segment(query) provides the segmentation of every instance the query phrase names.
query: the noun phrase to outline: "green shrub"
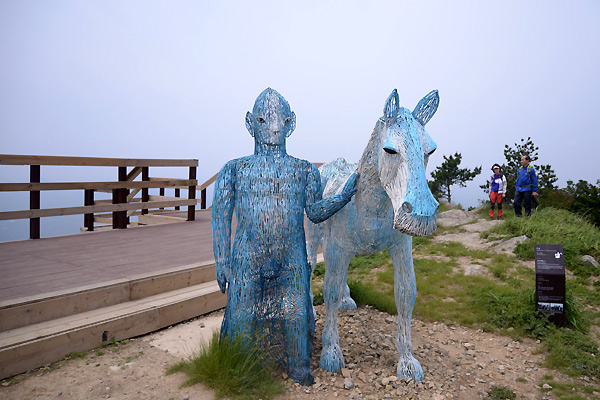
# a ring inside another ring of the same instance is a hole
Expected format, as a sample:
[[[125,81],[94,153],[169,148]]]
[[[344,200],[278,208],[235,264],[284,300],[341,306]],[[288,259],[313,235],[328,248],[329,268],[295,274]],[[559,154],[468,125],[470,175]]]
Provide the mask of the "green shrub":
[[[186,361],[179,362],[167,370],[167,374],[178,372],[184,372],[189,377],[181,386],[190,386],[200,382],[214,389],[217,398],[227,397],[231,399],[270,399],[284,391],[284,383],[274,376],[273,354],[278,350],[270,347],[271,354],[265,354],[261,339],[251,338],[237,338],[232,340],[228,337],[220,338],[219,333],[215,332],[208,345],[203,345],[200,350]]]
[[[526,235],[531,240],[518,244],[515,250],[515,254],[522,259],[534,259],[534,244],[561,244],[564,250],[565,266],[579,276],[588,276],[599,273],[585,266],[581,260],[581,256],[588,254],[596,258],[600,258],[600,230],[585,219],[568,211],[551,208],[544,208],[530,217],[520,218],[507,218],[505,222],[490,229],[487,233],[497,233],[514,236]]]
[[[516,394],[509,388],[504,386],[492,386],[490,390],[487,393],[489,399],[496,400],[511,400],[516,398]]]
[[[535,290],[530,287],[521,288],[507,285],[508,286],[496,286],[489,290],[479,289],[474,302],[485,307],[488,313],[487,323],[498,328],[505,329],[512,328],[518,335],[541,339],[547,337],[553,330],[555,325],[548,319],[549,315],[535,310]],[[571,288],[567,287],[565,314],[566,326],[585,333],[589,328],[589,319],[584,316]]]

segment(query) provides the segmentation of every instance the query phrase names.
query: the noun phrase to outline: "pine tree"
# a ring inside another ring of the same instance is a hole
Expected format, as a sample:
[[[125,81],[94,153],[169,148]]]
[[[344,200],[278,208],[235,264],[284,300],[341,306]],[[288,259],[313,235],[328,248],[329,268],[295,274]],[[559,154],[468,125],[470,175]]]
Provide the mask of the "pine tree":
[[[462,155],[460,153],[456,153],[448,157],[443,156],[444,162],[431,173],[433,180],[429,186],[434,189],[441,198],[446,198],[449,203],[451,203],[451,186],[457,184],[464,188],[467,182],[472,180],[481,173],[481,167],[476,167],[472,170],[465,168],[459,168],[462,159]]]

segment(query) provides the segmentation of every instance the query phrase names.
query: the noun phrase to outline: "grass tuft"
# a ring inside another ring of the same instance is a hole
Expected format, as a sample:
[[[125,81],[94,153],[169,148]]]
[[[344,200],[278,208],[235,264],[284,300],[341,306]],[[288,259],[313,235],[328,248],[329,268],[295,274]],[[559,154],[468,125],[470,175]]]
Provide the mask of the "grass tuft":
[[[219,333],[215,332],[208,345],[203,345],[199,351],[187,360],[178,363],[168,369],[166,374],[172,374],[178,372],[184,372],[189,377],[181,386],[190,386],[200,382],[214,389],[217,398],[244,399],[270,399],[284,392],[284,383],[274,376],[275,368],[268,355],[264,354],[261,344],[262,340],[243,340],[239,338],[232,340],[228,337],[220,338]]]
[[[504,386],[492,386],[490,390],[487,392],[488,396],[487,399],[498,400],[511,400],[516,398],[516,394],[509,388]]]

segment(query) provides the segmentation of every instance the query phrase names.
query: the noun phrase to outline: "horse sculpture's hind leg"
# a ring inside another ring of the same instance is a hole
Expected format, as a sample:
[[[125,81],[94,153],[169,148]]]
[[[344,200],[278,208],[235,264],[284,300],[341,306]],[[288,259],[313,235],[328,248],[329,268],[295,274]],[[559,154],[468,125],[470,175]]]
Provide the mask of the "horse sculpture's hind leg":
[[[349,263],[353,256],[345,250],[332,241],[326,244],[324,256],[326,268],[323,289],[324,300],[326,309],[326,318],[322,336],[323,347],[320,360],[320,368],[332,372],[339,373],[345,366],[342,352],[339,343],[339,338],[337,324],[337,317],[341,299],[346,282]]]
[[[412,378],[416,382],[423,380],[424,376],[422,368],[420,364],[412,355],[411,331],[411,319],[417,291],[416,282],[412,258],[412,237],[404,234],[398,234],[398,241],[389,251],[393,262],[395,274],[394,288],[395,298],[398,314],[397,321],[398,325],[398,329],[395,342],[399,355],[399,361],[397,367],[397,376],[401,378],[405,377]]]
[[[350,290],[347,284],[343,285],[342,293],[342,297],[340,303],[340,307],[338,307],[342,310],[356,310],[357,308],[355,301],[351,298],[350,294]]]

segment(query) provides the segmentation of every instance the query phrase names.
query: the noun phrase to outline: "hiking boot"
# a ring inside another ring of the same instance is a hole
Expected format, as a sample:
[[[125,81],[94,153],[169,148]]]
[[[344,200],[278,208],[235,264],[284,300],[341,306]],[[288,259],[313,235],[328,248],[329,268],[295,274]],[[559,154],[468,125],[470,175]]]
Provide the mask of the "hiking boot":
[[[493,220],[494,218],[490,216],[489,219],[489,220]]]
[[[503,220],[503,218],[502,217],[498,217],[498,220]]]

